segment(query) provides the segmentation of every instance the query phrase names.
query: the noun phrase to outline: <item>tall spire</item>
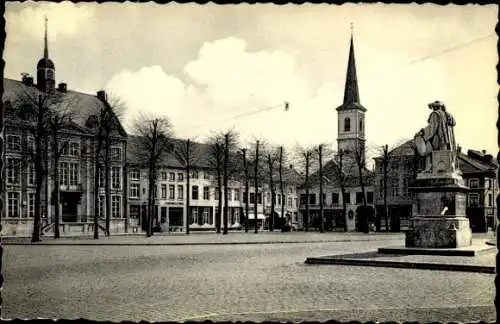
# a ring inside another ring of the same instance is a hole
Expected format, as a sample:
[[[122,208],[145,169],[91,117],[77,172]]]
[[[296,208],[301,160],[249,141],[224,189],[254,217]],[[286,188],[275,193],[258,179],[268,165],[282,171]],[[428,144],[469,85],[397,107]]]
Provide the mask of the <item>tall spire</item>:
[[[358,85],[356,69],[354,49],[353,34],[353,23],[351,23],[351,34],[349,55],[345,87],[343,106],[346,106],[355,103],[360,104],[359,92]]]
[[[45,29],[44,46],[44,58],[47,59],[49,58],[48,51],[48,41],[47,32],[48,26],[47,28],[48,20],[47,16],[45,16]]]

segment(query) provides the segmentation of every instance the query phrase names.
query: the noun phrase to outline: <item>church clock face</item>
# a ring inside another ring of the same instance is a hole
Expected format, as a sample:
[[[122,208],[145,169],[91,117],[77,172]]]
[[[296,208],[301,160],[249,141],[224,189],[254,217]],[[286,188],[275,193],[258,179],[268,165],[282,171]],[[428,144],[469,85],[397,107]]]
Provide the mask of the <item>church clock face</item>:
[[[53,71],[49,69],[48,71],[47,69],[47,79],[54,79],[54,73]]]

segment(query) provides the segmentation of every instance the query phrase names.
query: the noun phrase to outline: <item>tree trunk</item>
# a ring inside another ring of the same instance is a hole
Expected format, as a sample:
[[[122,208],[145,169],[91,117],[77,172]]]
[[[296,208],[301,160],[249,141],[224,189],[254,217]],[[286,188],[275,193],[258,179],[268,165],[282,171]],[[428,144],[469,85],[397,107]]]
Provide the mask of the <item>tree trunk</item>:
[[[154,187],[155,185],[153,175],[153,169],[152,171],[153,166],[151,162],[149,164],[149,175],[148,184],[149,188],[148,192],[148,220],[147,237],[151,237],[153,234],[153,220],[154,196],[155,192]]]
[[[187,183],[186,192],[186,234],[189,235],[190,233],[189,227],[190,217],[190,171],[190,158],[191,160],[190,153],[190,139],[188,139],[186,143],[186,179]]]
[[[306,186],[306,207],[305,205],[306,210],[304,220],[304,224],[305,232],[308,232],[309,224],[309,199],[310,201],[309,192],[309,162],[310,156],[308,152],[306,155],[306,180],[305,178]]]
[[[50,221],[48,217],[50,205],[49,196],[49,180],[47,176],[45,179],[45,195],[44,199],[45,211],[45,216],[47,219],[47,221]],[[44,140],[44,150],[45,150],[44,154],[45,166],[45,170],[49,171],[49,148],[48,141],[49,139],[47,135]],[[54,235],[56,231],[55,227],[54,226]],[[59,233],[59,228],[57,228],[57,232]]]
[[[282,199],[281,210],[281,216],[282,220],[281,225],[283,230],[285,226],[285,209],[286,199],[284,191],[284,186],[282,176],[283,153],[283,148],[281,145],[280,149],[279,162],[279,172],[280,190]]]
[[[223,214],[223,201],[222,184],[221,163],[219,153],[219,149],[217,149],[218,153],[217,162],[217,175],[218,189],[217,187],[218,193],[218,213],[216,216],[216,231],[217,233],[221,233],[221,218]]]
[[[46,137],[44,121],[46,117],[45,115],[44,98],[40,95],[38,99],[37,105],[38,107],[36,132],[37,136],[35,138],[35,148],[36,152],[35,157],[36,181],[35,204],[35,211],[33,229],[32,238],[32,242],[36,242],[40,241],[40,231],[41,209],[41,193],[43,185],[44,177],[44,171],[42,165],[43,161],[42,154],[42,139]]]
[[[366,191],[363,176],[363,171],[364,163],[363,159],[364,157],[362,153],[363,152],[358,152],[359,156],[357,157],[358,161],[357,162],[358,166],[359,178],[362,194],[363,202],[363,207],[361,213],[362,224],[364,233],[369,233],[369,223],[367,207],[367,202]]]
[[[384,207],[385,229],[387,231],[389,231],[388,222],[388,214],[387,191],[388,169],[388,147],[386,144],[383,148],[383,191]]]
[[[52,128],[53,142],[53,166],[54,168],[53,173],[54,181],[53,179],[54,187],[54,193],[55,197],[54,198],[55,207],[54,230],[54,238],[56,239],[60,238],[59,226],[61,218],[60,201],[60,192],[59,169],[59,161],[60,153],[57,127]]]
[[[324,205],[323,192],[323,172],[322,157],[323,159],[322,152],[322,145],[319,145],[319,152],[318,150],[319,156],[319,167],[320,187],[320,215],[320,232],[324,234],[324,208],[323,203]]]
[[[246,149],[244,149],[243,152],[244,165],[245,179],[245,194],[244,192],[245,198],[244,196],[245,202],[245,232],[249,232],[249,181],[248,168],[246,154]]]
[[[224,156],[224,206],[223,227],[224,225],[223,233],[224,235],[228,233],[228,214],[229,210],[228,203],[228,196],[229,192],[228,183],[228,155],[229,145],[228,134],[225,134]]]
[[[254,197],[254,212],[255,224],[255,228],[254,233],[258,233],[257,211],[258,203],[257,204],[258,196],[258,175],[259,155],[259,141],[257,141],[256,144],[256,154],[254,170],[254,192],[255,190]]]
[[[273,233],[274,227],[274,216],[276,197],[276,193],[274,189],[273,174],[273,170],[272,159],[271,154],[268,154],[268,158],[269,176],[269,185],[271,193],[271,207],[269,219],[269,231]]]
[[[342,198],[342,210],[344,221],[344,232],[348,232],[348,222],[347,209],[347,205],[345,200],[346,192],[345,188],[342,184],[341,188]]]
[[[105,187],[106,215],[105,222],[106,234],[109,238],[110,234],[110,228],[111,206],[111,182],[110,175],[111,171],[110,162],[110,137],[109,133],[106,134],[105,157],[104,163],[105,169]]]

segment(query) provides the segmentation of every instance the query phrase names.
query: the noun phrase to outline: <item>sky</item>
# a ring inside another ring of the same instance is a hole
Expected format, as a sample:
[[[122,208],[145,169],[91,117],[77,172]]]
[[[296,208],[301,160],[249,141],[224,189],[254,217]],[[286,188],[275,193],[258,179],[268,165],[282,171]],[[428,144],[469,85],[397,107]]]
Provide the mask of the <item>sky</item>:
[[[456,119],[455,135],[457,143],[465,149],[486,150],[495,156],[498,151],[496,140],[497,98],[498,91],[496,67],[498,60],[496,45],[498,39],[494,30],[498,15],[498,6],[413,4],[275,5],[155,4],[51,2],[6,2],[5,77],[19,80],[23,71],[36,76],[36,63],[43,55],[44,15],[48,17],[49,55],[56,65],[56,82],[66,82],[69,89],[92,94],[102,89],[123,100],[128,106],[122,121],[128,131],[133,132],[133,122],[142,113],[170,117],[176,137],[202,141],[212,133],[232,129],[239,131],[243,144],[258,139],[290,149],[323,143],[335,150],[337,134],[337,106],[342,105],[351,30],[353,34],[361,103],[366,109],[366,133],[369,156],[376,155],[381,145],[392,147],[413,136],[426,125],[429,113],[428,102],[441,100]],[[291,105],[288,111],[283,108],[285,100]]]

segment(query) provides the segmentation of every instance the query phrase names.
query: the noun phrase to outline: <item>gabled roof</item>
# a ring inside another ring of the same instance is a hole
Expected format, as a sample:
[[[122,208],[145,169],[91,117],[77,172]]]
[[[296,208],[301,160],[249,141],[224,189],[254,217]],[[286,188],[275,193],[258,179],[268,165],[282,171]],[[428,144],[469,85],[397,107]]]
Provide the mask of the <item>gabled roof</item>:
[[[495,174],[497,167],[476,159],[472,156],[467,155],[459,152],[458,157],[459,168],[464,175],[470,174],[481,173],[490,173]]]
[[[87,126],[87,122],[90,116],[95,115],[102,109],[110,109],[109,105],[101,100],[96,96],[75,91],[67,90],[64,94],[64,99],[65,103],[68,103],[72,113],[72,122],[77,125],[85,129],[90,130]],[[4,103],[14,103],[24,97],[28,96],[35,99],[39,94],[43,94],[34,86],[28,86],[21,81],[5,78],[4,79],[4,91],[2,99]],[[126,132],[117,118],[118,130],[122,136],[127,136]],[[58,89],[54,91],[61,93]]]

